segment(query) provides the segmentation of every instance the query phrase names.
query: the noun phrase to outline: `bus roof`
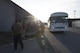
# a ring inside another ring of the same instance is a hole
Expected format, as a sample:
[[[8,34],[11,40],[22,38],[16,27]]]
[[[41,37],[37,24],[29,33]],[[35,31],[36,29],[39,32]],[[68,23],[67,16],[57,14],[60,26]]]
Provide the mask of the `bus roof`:
[[[56,17],[61,16],[68,17],[68,14],[64,12],[54,12],[56,13],[52,13],[51,16],[52,17]]]

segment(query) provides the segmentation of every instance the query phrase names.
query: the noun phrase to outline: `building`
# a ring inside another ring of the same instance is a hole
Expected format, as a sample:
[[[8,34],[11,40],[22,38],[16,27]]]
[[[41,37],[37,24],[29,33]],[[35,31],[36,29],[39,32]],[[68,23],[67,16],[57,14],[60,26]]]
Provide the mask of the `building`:
[[[80,18],[75,18],[77,19],[68,19],[69,27],[76,27],[76,26],[80,27],[80,23],[79,25],[80,21]]]
[[[0,32],[10,32],[11,30],[12,23],[13,25],[15,23],[15,19],[18,19],[22,21],[23,23],[24,19],[28,20],[29,19],[29,20],[33,17],[29,18],[28,17],[30,16],[34,16],[32,15],[28,12],[26,11],[18,5],[13,2],[10,0],[0,0]]]

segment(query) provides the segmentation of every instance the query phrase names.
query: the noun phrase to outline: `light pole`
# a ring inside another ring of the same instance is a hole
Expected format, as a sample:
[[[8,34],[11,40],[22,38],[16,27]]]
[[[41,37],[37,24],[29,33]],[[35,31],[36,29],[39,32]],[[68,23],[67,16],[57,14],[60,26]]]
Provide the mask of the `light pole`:
[[[74,10],[74,19],[76,17],[75,14],[76,10]]]

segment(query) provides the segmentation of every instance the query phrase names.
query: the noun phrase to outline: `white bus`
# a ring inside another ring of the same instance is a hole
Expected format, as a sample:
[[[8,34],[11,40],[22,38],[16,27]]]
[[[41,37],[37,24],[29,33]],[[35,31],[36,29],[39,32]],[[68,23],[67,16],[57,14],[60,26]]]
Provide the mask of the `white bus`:
[[[64,12],[54,12],[56,13],[52,13],[48,21],[48,27],[51,32],[54,32],[57,31],[55,32],[60,31],[67,31],[68,25],[68,19],[67,21],[68,17],[68,14]]]

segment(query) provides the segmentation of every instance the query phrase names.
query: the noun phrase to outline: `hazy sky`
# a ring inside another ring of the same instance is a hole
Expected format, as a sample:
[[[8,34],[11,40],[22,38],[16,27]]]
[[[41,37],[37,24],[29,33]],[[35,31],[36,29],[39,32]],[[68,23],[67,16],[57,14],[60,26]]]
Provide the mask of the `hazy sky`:
[[[80,0],[11,0],[13,1],[23,8],[24,9],[31,13],[32,14],[37,18],[44,22],[48,22],[47,21],[49,18],[51,13],[58,12],[67,12],[69,14],[69,18],[74,18],[74,9],[76,12],[75,13],[75,17],[78,18],[80,18],[80,14],[79,16],[80,12],[80,6],[79,8],[80,3]]]

